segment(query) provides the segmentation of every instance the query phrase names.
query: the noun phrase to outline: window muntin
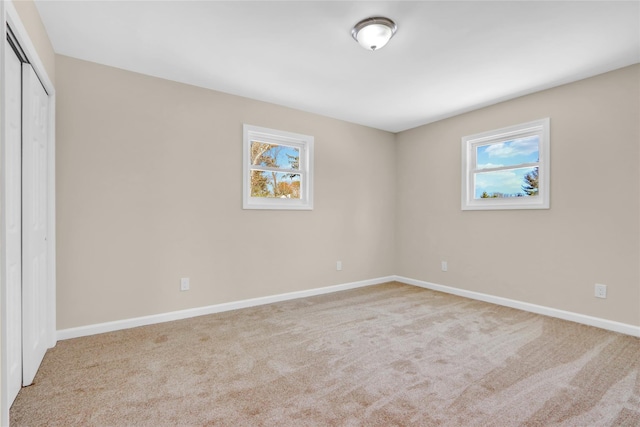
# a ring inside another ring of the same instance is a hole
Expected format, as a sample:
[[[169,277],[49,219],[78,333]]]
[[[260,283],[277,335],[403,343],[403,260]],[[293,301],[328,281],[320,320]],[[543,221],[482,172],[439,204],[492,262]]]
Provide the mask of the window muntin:
[[[313,137],[270,129],[244,125],[244,148],[243,209],[313,209],[312,189]]]
[[[549,207],[549,118],[462,138],[462,206],[462,210],[497,209],[544,209]]]

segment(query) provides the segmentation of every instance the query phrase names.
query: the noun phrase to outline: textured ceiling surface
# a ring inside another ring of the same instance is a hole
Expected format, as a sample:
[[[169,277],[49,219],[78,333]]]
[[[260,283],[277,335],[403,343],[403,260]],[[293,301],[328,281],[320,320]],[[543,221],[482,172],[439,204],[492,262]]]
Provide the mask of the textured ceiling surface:
[[[535,1],[464,2],[458,1],[354,1],[67,1],[43,0],[36,3],[56,53],[303,110],[393,132],[405,130],[491,104],[640,62],[640,1]],[[351,27],[363,18],[382,15],[395,20],[399,29],[385,48],[374,52],[363,49],[351,38]]]

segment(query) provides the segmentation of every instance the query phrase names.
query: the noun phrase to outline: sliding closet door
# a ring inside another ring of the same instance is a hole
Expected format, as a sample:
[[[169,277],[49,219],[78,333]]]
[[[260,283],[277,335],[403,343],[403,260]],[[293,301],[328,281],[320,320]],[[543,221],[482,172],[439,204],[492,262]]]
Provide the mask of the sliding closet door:
[[[48,96],[30,64],[23,64],[23,140],[23,198],[22,202],[23,216],[22,298],[23,358],[23,386],[31,384],[47,349],[47,182],[47,142],[49,113],[48,108]]]
[[[6,268],[5,272],[6,294],[6,313],[7,325],[3,325],[6,334],[7,380],[8,397],[2,401],[12,403],[22,386],[22,337],[21,266],[21,157],[21,79],[22,67],[21,62],[5,39],[6,59],[5,65],[6,87],[6,143],[4,163],[6,181],[5,186],[6,190],[2,201],[6,210]]]

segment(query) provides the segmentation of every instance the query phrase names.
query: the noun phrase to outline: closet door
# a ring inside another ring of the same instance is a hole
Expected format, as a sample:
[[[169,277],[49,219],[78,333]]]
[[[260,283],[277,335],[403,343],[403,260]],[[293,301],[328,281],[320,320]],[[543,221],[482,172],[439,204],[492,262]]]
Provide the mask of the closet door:
[[[22,206],[23,211],[22,302],[23,358],[23,386],[31,384],[47,349],[47,188],[47,158],[48,112],[48,96],[30,64],[23,64],[22,80],[23,96],[23,116],[22,137],[23,141]]]
[[[6,181],[5,186],[6,190],[2,202],[6,208],[6,259],[5,282],[7,287],[6,292],[7,325],[3,325],[6,336],[7,374],[7,397],[2,401],[11,404],[20,390],[22,383],[22,318],[21,283],[22,278],[21,263],[22,250],[21,245],[21,161],[22,157],[21,150],[21,79],[22,67],[21,62],[5,39],[6,59],[5,65],[6,87],[6,143],[4,163]]]

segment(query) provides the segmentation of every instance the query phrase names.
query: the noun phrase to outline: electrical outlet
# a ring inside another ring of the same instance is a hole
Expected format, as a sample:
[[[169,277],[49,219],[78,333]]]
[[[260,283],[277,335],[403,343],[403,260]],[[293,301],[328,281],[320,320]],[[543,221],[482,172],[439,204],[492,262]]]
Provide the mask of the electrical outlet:
[[[607,296],[607,286],[603,284],[595,284],[595,297],[600,298],[606,298]]]
[[[441,269],[443,272],[447,272],[448,270],[448,262],[446,261],[441,261]]]
[[[188,278],[181,278],[180,283],[180,290],[182,291],[186,291],[190,289],[190,279]]]
[[[341,261],[337,261],[336,264],[336,269],[337,271],[341,271],[342,269],[342,263]]]

